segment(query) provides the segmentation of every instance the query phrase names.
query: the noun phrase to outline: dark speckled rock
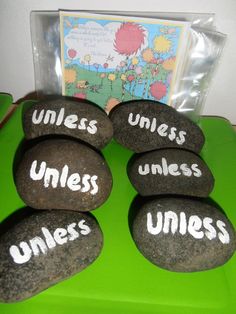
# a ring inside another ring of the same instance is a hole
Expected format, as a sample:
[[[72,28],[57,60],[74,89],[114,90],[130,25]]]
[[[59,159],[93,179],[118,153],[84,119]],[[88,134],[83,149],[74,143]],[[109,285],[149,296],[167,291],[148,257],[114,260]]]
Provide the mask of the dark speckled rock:
[[[112,185],[112,176],[109,168],[104,158],[91,148],[76,141],[64,139],[52,139],[42,141],[26,151],[17,167],[15,175],[15,181],[18,193],[24,202],[29,206],[38,209],[63,209],[84,211],[88,211],[96,208],[106,201],[111,191]]]
[[[24,112],[23,119],[23,127],[26,139],[31,139],[46,135],[67,135],[81,140],[90,144],[98,149],[102,149],[111,140],[113,133],[113,129],[112,124],[106,113],[99,107],[87,101],[80,100],[74,101],[68,100],[65,98],[61,98],[56,100],[44,101],[34,104]]]
[[[140,252],[149,260],[160,267],[171,271],[182,272],[193,272],[211,269],[222,265],[228,261],[234,253],[236,246],[235,232],[233,226],[224,214],[218,208],[203,201],[189,199],[169,197],[156,197],[154,200],[146,202],[138,211],[131,224],[131,229],[133,238]]]
[[[6,232],[0,239],[0,301],[9,303],[23,300],[32,296],[65,279],[81,271],[90,265],[97,258],[101,251],[103,243],[103,236],[99,226],[95,219],[90,215],[82,213],[67,211],[39,211],[20,221],[11,229]]]
[[[115,140],[122,145],[138,153],[145,152],[161,148],[171,148],[169,147],[187,149],[197,153],[200,152],[205,140],[203,133],[199,127],[185,116],[181,114],[171,107],[161,104],[162,103],[146,100],[140,100],[134,101],[125,102],[117,106],[111,111],[110,116],[113,126]]]
[[[165,194],[175,194],[200,197],[207,197],[213,189],[214,183],[213,175],[203,160],[197,155],[189,151],[177,149],[162,149],[141,154],[136,154],[131,160],[128,167],[128,175],[131,182],[136,189],[141,195],[146,196]]]

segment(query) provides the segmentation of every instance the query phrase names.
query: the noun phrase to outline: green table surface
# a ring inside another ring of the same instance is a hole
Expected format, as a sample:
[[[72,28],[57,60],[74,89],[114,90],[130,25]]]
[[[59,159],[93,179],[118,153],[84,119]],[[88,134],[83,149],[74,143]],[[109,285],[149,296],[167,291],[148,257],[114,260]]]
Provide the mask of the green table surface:
[[[126,175],[126,164],[133,153],[113,141],[102,151],[112,171],[114,184],[112,192],[106,203],[92,212],[96,217],[104,234],[104,245],[101,255],[91,266],[71,278],[60,283],[25,301],[13,304],[0,304],[0,314],[69,313],[99,314],[166,313],[184,314],[215,313],[236,313],[236,253],[225,265],[212,270],[194,273],[176,273],[167,271],[155,266],[143,257],[136,247],[131,237],[128,225],[128,214],[131,203],[136,194]],[[215,178],[215,187],[210,197],[221,206],[235,227],[236,223],[236,134],[229,122],[221,118],[204,117],[199,121],[206,138],[206,142],[202,151],[201,155],[212,171]],[[22,104],[8,122],[0,131],[0,221],[2,221],[12,213],[25,206],[17,194],[13,179],[12,167],[16,149],[23,138],[23,132],[21,122]]]
[[[13,99],[11,95],[3,93],[0,93],[0,121],[1,121],[7,112],[8,109],[11,104],[13,103]]]

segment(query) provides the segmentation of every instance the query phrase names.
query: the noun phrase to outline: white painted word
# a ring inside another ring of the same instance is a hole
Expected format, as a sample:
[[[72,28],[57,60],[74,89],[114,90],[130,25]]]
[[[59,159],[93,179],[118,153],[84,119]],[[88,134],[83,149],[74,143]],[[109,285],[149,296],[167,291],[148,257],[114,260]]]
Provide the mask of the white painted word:
[[[218,237],[220,241],[224,244],[229,244],[230,240],[229,234],[225,228],[225,224],[223,221],[219,220],[216,221],[216,226],[214,227],[212,218],[206,217],[203,219],[196,215],[192,215],[187,219],[185,212],[181,212],[179,216],[173,211],[167,211],[163,213],[158,211],[154,220],[151,212],[147,213],[147,231],[153,235],[157,235],[162,232],[166,234],[171,233],[174,235],[177,232],[182,235],[185,235],[187,232],[191,235],[196,239],[201,239],[206,236],[210,240]],[[155,221],[157,223],[154,225]]]
[[[63,123],[64,126],[70,129],[74,129],[85,130],[91,134],[95,134],[97,131],[97,121],[95,120],[88,121],[88,119],[87,118],[83,118],[79,119],[78,115],[74,114],[69,115],[65,116],[65,109],[61,108],[58,114],[55,110],[46,110],[42,109],[38,114],[38,110],[34,110],[32,116],[32,123],[37,125],[41,123],[46,124],[44,125],[49,124],[59,126]]]
[[[72,191],[79,191],[79,190],[83,193],[89,192],[90,194],[95,195],[98,191],[98,186],[96,181],[99,178],[95,175],[91,176],[88,174],[84,174],[81,179],[80,173],[73,173],[69,175],[69,167],[65,164],[61,171],[61,172],[55,168],[51,168],[47,167],[46,161],[42,161],[37,172],[36,170],[38,161],[34,160],[31,165],[30,172],[30,178],[35,181],[43,180],[44,187],[47,188],[51,185],[52,188],[57,188],[59,184],[63,188],[68,187]]]
[[[157,174],[166,176],[170,175],[175,176],[179,176],[182,174],[187,177],[191,177],[192,175],[196,177],[200,177],[202,176],[202,172],[201,171],[198,167],[199,167],[198,164],[193,164],[189,166],[185,163],[179,165],[175,163],[170,164],[168,165],[166,158],[162,158],[162,160],[161,164],[149,164],[139,165],[138,169],[138,173],[141,175],[147,175],[151,173],[151,174],[155,175]]]
[[[157,131],[158,134],[162,137],[168,137],[170,141],[175,141],[178,145],[182,145],[185,141],[185,135],[187,134],[185,131],[181,130],[177,132],[177,128],[175,127],[169,127],[167,124],[163,123],[162,124],[158,126],[157,123],[157,119],[155,118],[154,117],[151,121],[148,117],[140,116],[140,114],[136,114],[135,118],[134,120],[133,113],[129,113],[128,119],[128,123],[132,126],[138,126],[141,128],[149,129],[151,133]]]
[[[63,245],[69,241],[73,241],[77,239],[80,235],[88,235],[92,230],[85,224],[85,220],[82,220],[78,223],[74,223],[69,224],[66,228],[57,228],[52,234],[47,228],[43,227],[41,229],[44,238],[37,236],[31,239],[28,243],[24,241],[20,242],[19,245],[13,245],[9,248],[9,252],[13,260],[17,264],[23,264],[29,261],[33,255],[37,257],[41,253],[45,255],[50,250],[54,248],[58,245]],[[77,225],[79,228],[79,230],[76,230]]]

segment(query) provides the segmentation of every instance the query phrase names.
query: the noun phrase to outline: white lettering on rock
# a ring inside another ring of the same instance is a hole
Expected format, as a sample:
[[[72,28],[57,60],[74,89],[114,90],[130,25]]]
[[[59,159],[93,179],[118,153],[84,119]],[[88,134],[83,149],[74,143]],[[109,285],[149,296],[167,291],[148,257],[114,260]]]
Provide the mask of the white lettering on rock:
[[[30,247],[27,242],[22,241],[19,245],[20,246],[12,245],[9,250],[10,254],[12,257],[14,262],[18,264],[22,264],[28,262],[30,259],[32,255],[32,251]]]
[[[153,223],[153,218],[151,213],[147,213],[147,229],[150,234],[157,235],[162,231],[163,221],[163,216],[161,212],[157,212],[157,222],[155,227]]]
[[[189,177],[193,176],[198,178],[202,176],[202,172],[199,168],[199,165],[197,164],[188,165],[185,163],[178,165],[177,163],[173,163],[169,164],[166,158],[163,157],[160,164],[153,164],[155,163],[149,164],[139,165],[138,168],[138,173],[143,176],[151,174],[154,175],[160,175],[169,176],[167,175],[175,176],[179,176],[181,175]]]
[[[228,244],[230,242],[230,238],[228,233],[226,229],[225,228],[225,223],[220,220],[217,220],[216,224],[220,231],[218,234],[218,236],[220,240],[223,244]]]
[[[65,228],[57,228],[54,232],[50,232],[46,227],[41,227],[42,236],[36,236],[29,240],[29,243],[23,241],[16,245],[10,245],[9,252],[13,260],[17,264],[23,264],[28,262],[33,256],[46,255],[48,251],[54,249],[57,245],[61,246],[65,244],[69,241],[73,241],[77,239],[81,235],[85,236],[91,233],[91,228],[87,225],[85,220],[83,219],[76,223],[74,222],[70,224]]]
[[[54,189],[59,186],[62,188],[68,187],[72,192],[80,191],[84,193],[88,192],[93,195],[97,194],[98,190],[97,180],[99,176],[86,174],[82,175],[78,173],[73,173],[69,175],[69,169],[68,165],[64,165],[61,171],[55,168],[51,168],[47,167],[47,163],[44,161],[41,162],[38,170],[37,171],[38,161],[34,160],[31,165],[30,172],[30,178],[35,181],[42,180],[45,188],[51,187]]]
[[[74,115],[69,115],[65,118],[64,122],[64,126],[65,126],[70,129],[76,129],[77,127],[76,123],[78,120],[78,116],[73,114]]]
[[[206,230],[205,233],[206,237],[210,240],[214,239],[217,236],[215,228],[212,226],[213,220],[212,218],[206,217],[203,220],[203,225]]]
[[[41,237],[35,236],[37,237],[35,237],[29,241],[30,243],[31,248],[34,255],[36,256],[40,254],[41,253],[46,254],[47,250],[47,248],[46,244]]]
[[[96,134],[97,132],[97,125],[98,121],[96,120],[90,120],[90,121],[86,118],[81,118],[81,119],[75,114],[65,115],[65,109],[61,108],[59,112],[58,112],[54,110],[47,110],[43,109],[39,111],[35,109],[32,114],[32,123],[36,125],[38,125],[42,124],[47,125],[47,124],[59,126],[63,125],[67,128],[69,129],[76,130],[74,129],[84,130],[91,134]]]
[[[200,231],[200,230],[202,226],[202,221],[197,215],[193,215],[191,216],[190,216],[188,224],[188,231],[194,238],[199,239],[203,238],[204,236],[204,235],[203,231]]]
[[[219,219],[214,223],[213,219],[209,217],[200,218],[198,215],[192,215],[187,219],[186,215],[183,211],[179,215],[172,211],[168,211],[164,212],[158,211],[156,216],[149,212],[147,214],[147,232],[153,235],[157,235],[161,233],[174,235],[175,234],[185,235],[188,232],[193,238],[198,239],[202,239],[205,237],[210,240],[215,239],[217,236],[221,243],[226,244],[230,243],[230,237],[228,232],[225,227],[226,227],[225,223]],[[217,234],[217,227],[220,230]]]
[[[56,112],[51,110],[47,110],[44,117],[43,122],[45,124],[53,124],[51,125],[55,124],[56,120]]]
[[[167,234],[170,230],[172,234],[175,234],[178,228],[178,219],[177,214],[172,211],[168,211],[164,213],[164,217],[163,232]]]
[[[183,144],[186,140],[185,135],[186,137],[187,132],[183,130],[178,131],[176,127],[171,127],[168,125],[164,123],[157,125],[157,120],[155,117],[151,119],[147,117],[137,114],[135,115],[131,112],[128,117],[128,123],[132,126],[137,126],[142,129],[146,129],[153,133],[156,131],[159,136],[168,138],[170,141],[174,141],[179,145],[183,145]]]

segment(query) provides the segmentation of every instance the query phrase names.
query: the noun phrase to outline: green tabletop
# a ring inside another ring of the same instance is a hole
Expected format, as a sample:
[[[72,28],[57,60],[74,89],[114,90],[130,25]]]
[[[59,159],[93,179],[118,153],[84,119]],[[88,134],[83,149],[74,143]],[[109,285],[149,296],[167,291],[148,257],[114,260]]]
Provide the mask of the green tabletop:
[[[112,141],[103,151],[105,157],[112,171],[114,184],[110,197],[106,203],[92,212],[96,217],[104,234],[104,246],[100,257],[88,268],[74,276],[25,301],[13,304],[0,304],[0,314],[72,313],[123,314],[155,313],[162,314],[183,314],[220,313],[225,314],[236,313],[236,254],[223,266],[212,270],[195,273],[173,273],[157,267],[145,259],[137,249],[131,237],[128,225],[128,216],[130,205],[136,194],[126,175],[126,164],[133,153]],[[211,196],[223,209],[230,220],[236,227],[236,134],[232,127],[227,120],[220,118],[202,117],[199,123],[206,137],[206,142],[202,151],[201,155],[209,166],[215,178],[215,186]],[[20,106],[9,121],[0,131],[0,220],[2,221],[12,213],[25,205],[17,194],[13,179],[12,169],[15,152],[23,138],[23,134],[21,122],[22,106]]]
[[[13,99],[11,95],[3,93],[0,93],[0,121],[4,118],[5,114],[6,114],[9,107],[13,102]]]

